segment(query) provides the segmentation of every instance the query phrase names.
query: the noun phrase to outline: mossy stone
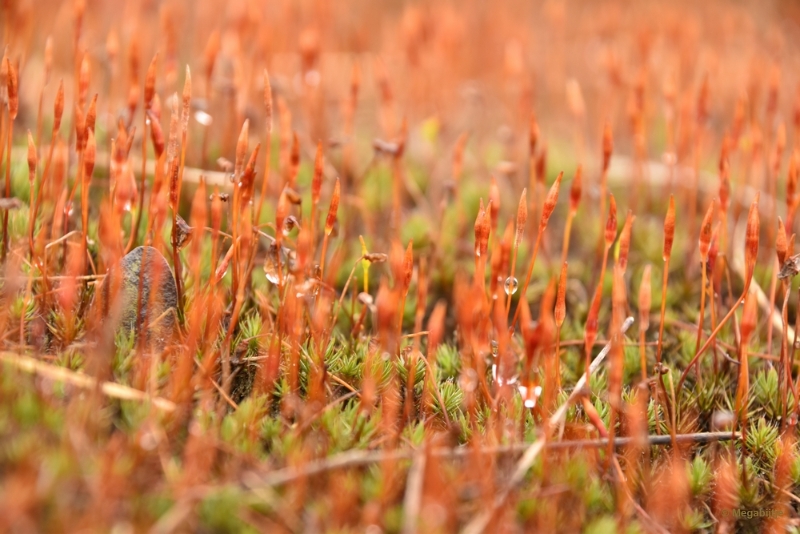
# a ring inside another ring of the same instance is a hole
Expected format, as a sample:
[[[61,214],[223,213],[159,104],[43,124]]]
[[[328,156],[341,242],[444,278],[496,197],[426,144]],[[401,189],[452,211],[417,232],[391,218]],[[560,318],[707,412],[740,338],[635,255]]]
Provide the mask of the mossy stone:
[[[155,247],[139,246],[126,255],[115,265],[110,268],[100,290],[103,318],[118,318],[117,331],[137,332],[138,327],[146,321],[147,340],[161,345],[169,339],[174,329],[177,305],[177,287],[170,267],[164,256]],[[140,309],[138,325],[136,318],[136,309]],[[141,283],[141,299],[138,297]]]

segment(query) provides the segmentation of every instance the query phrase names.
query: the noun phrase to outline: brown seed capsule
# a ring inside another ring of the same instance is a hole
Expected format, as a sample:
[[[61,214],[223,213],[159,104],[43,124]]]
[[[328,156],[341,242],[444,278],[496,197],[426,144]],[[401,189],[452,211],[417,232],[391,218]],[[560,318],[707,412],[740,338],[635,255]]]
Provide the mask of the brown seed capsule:
[[[210,80],[212,76],[215,64],[216,58],[220,50],[220,31],[216,28],[211,34],[208,39],[204,53],[205,76],[207,80]]]
[[[788,245],[786,233],[784,224],[781,218],[778,216],[778,230],[776,238],[776,251],[778,259],[780,265],[783,265],[787,257],[788,251]]]
[[[18,82],[18,74],[15,67],[7,57],[6,62],[8,72],[7,77],[8,109],[9,116],[11,121],[15,121],[19,107]]]
[[[466,143],[469,135],[465,132],[459,135],[459,137],[456,142],[453,155],[452,176],[455,183],[458,184],[462,174],[463,166],[463,156]]]
[[[128,116],[132,117],[135,113],[138,106],[139,97],[140,93],[140,89],[138,84],[134,82],[130,86],[128,94]]]
[[[778,125],[776,132],[775,143],[775,148],[778,164],[780,161],[780,156],[785,148],[786,146],[787,136],[785,123],[782,120]]]
[[[396,140],[398,148],[394,156],[396,158],[400,159],[403,155],[408,135],[408,127],[407,118],[403,117],[401,124],[399,133]]]
[[[85,104],[90,80],[90,66],[88,57],[85,53],[81,62],[79,73],[79,95],[78,100],[81,107]]]
[[[749,283],[752,278],[756,262],[758,252],[760,223],[758,208],[759,192],[757,192],[749,211],[747,222],[745,244],[745,283]]]
[[[234,172],[237,180],[240,178],[247,155],[247,153],[249,142],[249,119],[246,119],[241,129],[236,148]]]
[[[575,173],[570,191],[570,209],[573,214],[577,211],[582,195],[582,166],[578,165]]]
[[[786,202],[787,208],[791,208],[797,202],[795,197],[798,179],[798,174],[800,170],[800,155],[796,149],[790,159],[787,173]]]
[[[674,240],[675,222],[675,209],[674,198],[671,194],[669,205],[664,223],[664,238],[663,255],[662,257],[664,261],[668,261],[670,257]]]
[[[490,214],[491,228],[492,232],[496,232],[497,228],[499,214],[500,200],[500,194],[496,179],[492,175],[490,183],[490,192],[489,196],[490,204]]]
[[[160,158],[165,149],[165,139],[163,131],[160,124],[160,121],[153,115],[152,110],[148,110],[147,114],[150,119],[150,126],[151,138],[156,159]]]
[[[540,306],[539,323],[540,331],[543,336],[543,340],[548,344],[553,340],[555,332],[554,325],[555,327],[554,311],[557,293],[557,283],[555,278],[551,278],[541,299]]]
[[[76,147],[77,151],[81,151],[85,147],[86,139],[86,131],[85,118],[83,113],[80,107],[76,107],[75,114]]]
[[[27,136],[28,145],[27,160],[29,172],[29,181],[31,186],[35,180],[36,173],[37,159],[38,161],[37,153],[32,134],[28,129]]]
[[[413,270],[413,241],[409,241],[407,248],[405,252],[403,266],[404,275],[403,286],[404,291],[407,291],[410,286]]]
[[[221,224],[223,208],[223,201],[221,198],[218,187],[215,186],[213,195],[211,197],[211,225],[215,232],[219,231]]]
[[[723,214],[727,213],[728,205],[729,207],[730,189],[730,183],[728,175],[728,167],[726,162],[720,172],[720,185],[719,189],[720,207]]]
[[[544,184],[546,175],[547,145],[544,144],[536,160],[536,164],[535,165],[537,181],[542,184]]]
[[[326,220],[325,229],[325,234],[330,235],[333,230],[334,224],[336,221],[338,208],[340,197],[340,184],[338,176],[337,178],[334,187],[333,193]]]
[[[428,353],[429,357],[435,354],[436,349],[443,339],[444,335],[444,327],[446,315],[446,304],[443,300],[436,303],[428,323]]]
[[[729,156],[731,141],[729,134],[726,132],[723,137],[718,165],[719,170],[720,174],[726,166],[727,168]]]
[[[97,100],[98,96],[96,93],[93,98],[88,107],[85,121],[86,123],[86,128],[94,132],[95,128],[96,121],[97,115]]]
[[[481,238],[479,242],[479,250],[482,256],[486,255],[488,248],[488,242],[491,230],[490,215],[492,207],[492,202],[490,199],[486,208],[483,212],[483,216],[480,220],[481,227],[480,230],[480,234]]]
[[[638,297],[639,319],[639,326],[642,331],[646,331],[649,327],[649,318],[651,306],[651,265],[648,264],[644,269]]]
[[[618,260],[617,262],[620,270],[623,274],[626,270],[630,247],[632,225],[635,219],[635,218],[632,214],[631,210],[628,210],[625,223],[622,231],[620,235]]]
[[[0,62],[0,89],[7,89],[8,79],[9,66],[8,57],[8,51],[7,46],[4,50],[4,53]]]
[[[293,132],[293,136],[290,157],[290,163],[289,186],[294,189],[299,169],[300,155],[299,141],[296,132]]]
[[[239,185],[242,192],[242,201],[243,205],[247,205],[253,196],[256,174],[255,164],[261,146],[259,142],[251,154],[243,172]]]
[[[189,121],[191,102],[192,89],[191,72],[189,66],[186,64],[184,87],[183,86],[182,99],[181,126],[183,136],[187,135]]]
[[[538,124],[535,116],[532,112],[529,125],[529,154],[533,155],[535,152],[540,133]]]
[[[714,210],[716,203],[716,199],[712,199],[712,201],[708,208],[701,225],[699,240],[699,247],[701,259],[703,262],[707,261],[712,232]]]
[[[708,117],[709,102],[709,79],[707,71],[704,75],[698,95],[697,104],[697,119],[699,123],[705,122]]]
[[[615,199],[613,195],[609,195],[609,212],[605,228],[604,237],[606,246],[609,248],[616,238],[617,230],[617,208]]]
[[[279,197],[276,212],[276,227],[281,227],[285,219],[289,216],[291,209],[291,205],[290,201],[286,192],[286,187],[283,191]],[[279,237],[282,234],[278,234]]]
[[[61,123],[64,109],[65,102],[64,89],[63,79],[60,79],[59,85],[56,96],[54,104],[54,113],[53,132],[58,132],[60,128]]]
[[[323,154],[322,141],[318,141],[315,158],[314,169],[312,180],[311,193],[312,191],[312,203],[316,206],[319,201],[321,189],[323,169]]]
[[[716,262],[719,252],[719,245],[718,234],[720,223],[718,222],[715,226],[711,238],[711,242],[708,254],[708,258],[706,263],[708,276],[710,276],[714,273]]]
[[[149,65],[145,79],[144,94],[145,109],[148,110],[152,107],[152,101],[155,94],[155,83],[158,54],[156,53],[151,61],[150,65]]]
[[[604,127],[602,142],[602,153],[603,161],[602,168],[603,172],[607,172],[609,167],[613,149],[613,140],[611,128],[609,123],[606,123]]]
[[[401,285],[405,277],[404,266],[404,251],[401,244],[397,241],[393,240],[391,245],[390,260],[390,268],[395,282],[392,287],[397,287]]]
[[[171,165],[174,160],[178,157],[180,141],[179,140],[179,126],[180,122],[179,117],[178,102],[177,93],[174,93],[171,100],[170,128],[169,129],[169,140],[167,148],[167,162]]]
[[[524,235],[524,232],[527,221],[527,189],[523,189],[518,206],[516,222],[516,232],[514,242],[515,246],[518,246],[521,242]]]
[[[92,175],[95,164],[96,152],[96,145],[94,133],[90,130],[87,130],[87,139],[84,151],[84,180],[87,182],[91,180]]]
[[[273,107],[272,90],[268,71],[265,67],[264,72],[264,94],[265,114],[267,129],[267,134],[271,135],[273,128]]]
[[[559,281],[554,316],[556,325],[559,329],[563,325],[566,314],[565,302],[568,264],[564,261],[561,271]]]
[[[499,245],[499,255],[496,249],[493,251],[491,259],[491,271],[494,275],[490,280],[490,293],[495,295],[495,290],[498,285],[498,279],[502,279],[502,273],[508,272],[509,266],[509,261],[511,254],[511,248],[514,237],[514,231],[512,223],[509,221],[506,226],[504,233]]]
[[[107,35],[105,46],[108,57],[109,63],[113,64],[116,62],[119,51],[119,40],[117,32],[112,28]]]
[[[593,297],[587,317],[584,331],[585,343],[585,347],[587,354],[591,349],[597,336],[598,328],[598,319],[600,306],[602,299],[601,285],[598,285]]]
[[[757,323],[757,298],[749,291],[745,298],[744,307],[740,328],[742,344],[747,344],[752,335],[755,330]]]
[[[627,296],[623,276],[623,271],[616,267],[613,271],[612,298],[612,332],[617,332],[621,326],[625,316],[627,305]]]
[[[555,181],[552,185],[549,191],[545,201],[539,225],[540,229],[544,229],[547,225],[548,221],[554,210],[557,203],[560,185],[563,175],[563,171],[558,174],[558,175]]]
[[[50,74],[52,70],[53,58],[53,40],[51,35],[46,38],[44,53],[44,59],[45,85],[49,83]]]
[[[475,238],[475,256],[481,256],[484,251],[481,245],[483,241],[483,232],[485,227],[484,220],[486,217],[486,213],[482,197],[480,199],[479,210],[473,227]]]

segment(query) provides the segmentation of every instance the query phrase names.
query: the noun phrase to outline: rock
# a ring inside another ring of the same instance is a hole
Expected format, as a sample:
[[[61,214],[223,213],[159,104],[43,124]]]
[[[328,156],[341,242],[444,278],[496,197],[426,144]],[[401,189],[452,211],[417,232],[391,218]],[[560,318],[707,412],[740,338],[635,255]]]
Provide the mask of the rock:
[[[170,337],[174,330],[177,306],[177,290],[174,278],[167,261],[157,249],[149,246],[140,246],[128,253],[115,265],[110,268],[99,290],[102,317],[117,321],[116,329],[131,332],[137,329],[136,312],[139,302],[140,273],[142,288],[140,322],[147,320],[147,340],[162,346]],[[143,275],[141,269],[141,265],[145,265]]]

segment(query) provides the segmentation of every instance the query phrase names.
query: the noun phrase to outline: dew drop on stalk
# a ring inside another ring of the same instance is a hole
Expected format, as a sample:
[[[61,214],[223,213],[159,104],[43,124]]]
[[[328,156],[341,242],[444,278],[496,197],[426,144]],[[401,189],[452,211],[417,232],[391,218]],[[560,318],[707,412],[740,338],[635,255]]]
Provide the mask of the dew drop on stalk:
[[[280,265],[278,261],[278,247],[273,243],[268,250],[264,265],[264,268],[267,280],[274,284],[279,284],[280,280]]]
[[[297,220],[294,216],[289,216],[284,219],[282,226],[282,232],[283,236],[288,236],[295,227],[299,227]]]
[[[280,278],[277,269],[271,270],[266,266],[265,265],[266,279],[272,283],[277,285],[279,282]]]
[[[201,110],[199,110],[194,113],[194,117],[197,122],[205,126],[209,126],[213,121],[212,116]]]
[[[518,280],[514,277],[509,277],[505,280],[504,287],[505,292],[507,295],[511,295],[515,294],[518,288]]]
[[[518,388],[520,394],[523,400],[523,403],[526,408],[533,408],[536,406],[538,398],[541,396],[542,390],[542,386],[536,386],[532,388],[523,385],[519,385]]]

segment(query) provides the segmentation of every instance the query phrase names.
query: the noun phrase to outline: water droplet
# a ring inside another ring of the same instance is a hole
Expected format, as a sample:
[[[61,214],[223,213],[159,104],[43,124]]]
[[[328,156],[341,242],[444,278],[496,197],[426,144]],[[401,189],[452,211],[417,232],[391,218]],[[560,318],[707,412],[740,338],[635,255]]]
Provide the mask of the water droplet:
[[[531,408],[535,407],[538,400],[541,395],[542,391],[542,386],[536,386],[532,388],[520,384],[518,387],[519,392],[522,397],[524,406],[528,408]]]
[[[132,207],[130,202],[129,201],[125,203],[123,207],[123,210],[127,212],[130,212]]]
[[[280,273],[280,265],[278,259],[278,249],[276,244],[272,243],[268,249],[265,261],[264,268],[267,280],[274,284],[279,284],[281,278]]]
[[[205,126],[209,126],[213,121],[212,116],[201,110],[199,110],[194,113],[194,117],[197,122]]]
[[[505,292],[507,295],[511,295],[515,294],[518,288],[518,280],[514,277],[510,277],[505,280],[504,287]]]
[[[295,227],[299,227],[299,224],[297,220],[294,216],[288,216],[283,220],[282,227],[282,234],[287,237]]]

